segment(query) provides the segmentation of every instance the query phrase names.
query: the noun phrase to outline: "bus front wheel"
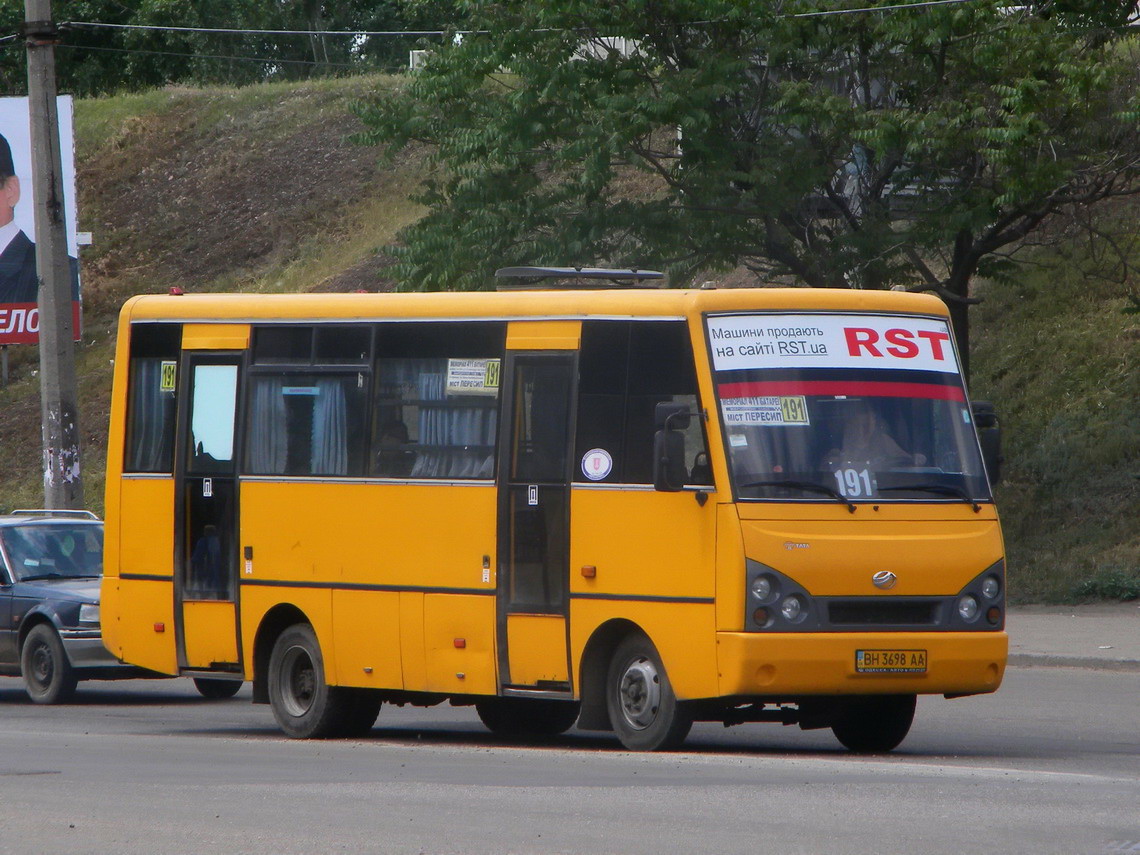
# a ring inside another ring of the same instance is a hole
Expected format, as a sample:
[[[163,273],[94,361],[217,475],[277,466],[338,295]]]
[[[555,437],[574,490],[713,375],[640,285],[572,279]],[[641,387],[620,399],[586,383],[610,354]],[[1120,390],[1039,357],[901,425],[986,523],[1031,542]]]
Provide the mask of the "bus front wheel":
[[[618,738],[627,749],[641,751],[667,750],[680,746],[692,727],[692,718],[685,706],[678,701],[654,645],[644,635],[636,634],[626,637],[618,646],[611,661],[607,677],[606,700],[610,721]]]
[[[892,696],[870,696],[851,701],[839,715],[832,726],[833,733],[842,745],[852,751],[860,753],[874,753],[891,751],[905,739],[912,724],[916,705],[916,695],[896,695]]]
[[[297,738],[324,738],[338,735],[346,718],[351,716],[351,698],[344,690],[327,685],[322,653],[314,631],[309,624],[296,624],[286,629],[275,642],[270,658],[268,676],[268,694],[274,717],[281,728],[287,735]]]

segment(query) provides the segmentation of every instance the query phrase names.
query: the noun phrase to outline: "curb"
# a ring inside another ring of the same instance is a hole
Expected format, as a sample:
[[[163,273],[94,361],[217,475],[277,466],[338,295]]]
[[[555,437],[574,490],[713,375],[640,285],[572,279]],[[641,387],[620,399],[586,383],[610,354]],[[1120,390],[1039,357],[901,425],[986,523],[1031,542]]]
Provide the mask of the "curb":
[[[1035,667],[1078,668],[1113,671],[1140,672],[1140,660],[1124,659],[1111,659],[1087,657],[1017,653],[1008,655],[1006,665],[1016,667]]]

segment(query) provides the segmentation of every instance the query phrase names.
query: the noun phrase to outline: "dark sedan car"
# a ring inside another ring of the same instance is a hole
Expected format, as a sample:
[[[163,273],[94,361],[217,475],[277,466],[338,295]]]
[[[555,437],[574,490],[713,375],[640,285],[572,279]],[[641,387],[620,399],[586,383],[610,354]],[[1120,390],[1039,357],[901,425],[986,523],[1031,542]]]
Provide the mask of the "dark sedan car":
[[[79,680],[137,677],[144,672],[118,662],[102,645],[99,604],[102,569],[103,525],[94,515],[84,511],[17,511],[0,517],[0,675],[23,676],[28,694],[35,703],[50,704],[66,701],[72,696]]]

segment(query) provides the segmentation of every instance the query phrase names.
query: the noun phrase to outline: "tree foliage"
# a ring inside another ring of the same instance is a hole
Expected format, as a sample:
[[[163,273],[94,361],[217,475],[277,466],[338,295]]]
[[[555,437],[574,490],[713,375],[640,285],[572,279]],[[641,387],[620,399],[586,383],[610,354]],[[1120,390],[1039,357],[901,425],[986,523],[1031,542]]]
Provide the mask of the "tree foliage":
[[[405,89],[382,93],[360,113],[370,129],[362,138],[394,152],[417,141],[432,147],[436,169],[422,190],[429,214],[405,233],[398,271],[408,289],[484,288],[497,265],[604,262],[642,267],[664,265],[679,284],[705,272],[745,265],[761,281],[785,281],[813,286],[928,289],[957,302],[966,299],[972,275],[1006,273],[1010,248],[1058,214],[1115,194],[1137,192],[1140,163],[1138,60],[1121,34],[1132,3],[1070,2],[1021,5],[985,0],[952,5],[821,16],[818,2],[742,0],[564,0],[473,0],[470,35],[438,52]],[[833,8],[877,5],[862,1],[830,3]]]
[[[170,0],[72,0],[64,4],[55,2],[56,22],[64,25],[56,55],[59,90],[85,96],[151,88],[172,83],[240,85],[271,80],[407,68],[409,49],[423,46],[425,37],[393,35],[355,37],[341,32],[435,30],[461,22],[465,14],[453,0]],[[0,46],[0,87],[11,96],[27,91],[23,40],[18,38]],[[24,18],[23,0],[0,0],[0,35],[17,33]],[[217,30],[300,31],[296,36],[261,32],[207,32]],[[116,29],[90,24],[125,25]]]

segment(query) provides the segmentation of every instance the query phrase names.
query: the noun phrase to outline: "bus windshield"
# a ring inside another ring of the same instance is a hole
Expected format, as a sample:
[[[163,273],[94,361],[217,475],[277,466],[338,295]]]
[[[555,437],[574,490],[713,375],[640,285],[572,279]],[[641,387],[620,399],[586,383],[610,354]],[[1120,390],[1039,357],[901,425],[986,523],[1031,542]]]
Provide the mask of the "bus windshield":
[[[987,501],[990,494],[965,394],[945,321],[925,318],[845,315],[735,315],[708,318],[719,414],[722,421],[735,493],[742,500],[783,499],[823,501]]]

